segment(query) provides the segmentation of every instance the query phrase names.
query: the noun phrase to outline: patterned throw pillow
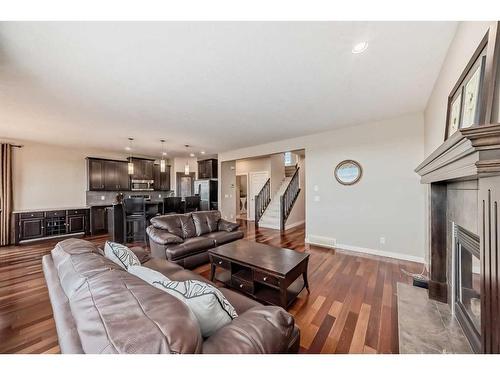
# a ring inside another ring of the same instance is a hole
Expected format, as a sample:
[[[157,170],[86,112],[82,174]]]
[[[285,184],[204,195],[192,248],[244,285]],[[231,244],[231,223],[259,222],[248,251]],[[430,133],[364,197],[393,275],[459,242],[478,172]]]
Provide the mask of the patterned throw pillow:
[[[200,328],[203,337],[208,337],[221,328],[229,323],[238,316],[234,308],[219,290],[211,285],[197,280],[177,281],[173,281],[158,272],[142,266],[133,266],[128,269],[129,272],[158,288],[170,294],[185,303],[193,313],[198,321]]]
[[[105,257],[111,260],[126,270],[131,266],[140,266],[141,264],[139,260],[135,254],[127,247],[121,244],[112,242],[110,241],[106,241],[104,249],[104,253]]]

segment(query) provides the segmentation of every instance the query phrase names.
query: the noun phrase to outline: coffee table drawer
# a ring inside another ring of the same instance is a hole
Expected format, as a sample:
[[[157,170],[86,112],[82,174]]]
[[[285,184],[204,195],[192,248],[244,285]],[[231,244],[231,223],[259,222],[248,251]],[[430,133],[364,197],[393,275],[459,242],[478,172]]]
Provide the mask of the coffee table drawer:
[[[230,262],[226,260],[212,255],[212,263],[219,267],[230,270]]]
[[[262,272],[255,270],[254,273],[254,280],[257,281],[266,283],[271,285],[278,286],[280,285],[280,279]]]
[[[234,277],[231,280],[231,284],[232,288],[251,294],[253,294],[254,288],[253,289],[253,284],[254,283]]]

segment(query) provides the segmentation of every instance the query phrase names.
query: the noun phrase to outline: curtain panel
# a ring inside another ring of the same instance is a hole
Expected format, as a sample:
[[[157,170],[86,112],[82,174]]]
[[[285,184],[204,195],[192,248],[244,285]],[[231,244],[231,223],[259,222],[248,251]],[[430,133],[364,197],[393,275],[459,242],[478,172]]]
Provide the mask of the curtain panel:
[[[12,146],[9,144],[0,144],[0,246],[10,245],[11,229],[11,216],[13,200],[12,198],[13,194],[12,189]]]

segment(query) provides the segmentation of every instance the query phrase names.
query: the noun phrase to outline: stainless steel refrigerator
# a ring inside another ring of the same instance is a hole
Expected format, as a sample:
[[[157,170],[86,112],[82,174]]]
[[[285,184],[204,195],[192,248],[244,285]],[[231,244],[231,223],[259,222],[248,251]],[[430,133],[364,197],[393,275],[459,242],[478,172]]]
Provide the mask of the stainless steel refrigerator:
[[[200,210],[218,210],[218,181],[211,179],[201,179],[199,180],[195,180],[194,185],[194,189],[195,195],[200,195]]]

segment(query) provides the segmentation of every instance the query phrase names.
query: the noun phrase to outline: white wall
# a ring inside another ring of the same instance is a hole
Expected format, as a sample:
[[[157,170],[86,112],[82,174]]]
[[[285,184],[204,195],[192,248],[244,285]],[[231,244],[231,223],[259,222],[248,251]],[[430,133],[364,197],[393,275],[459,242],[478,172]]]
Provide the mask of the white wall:
[[[90,156],[125,160],[126,156],[114,153],[107,153],[90,149],[68,148],[37,143],[15,142],[25,145],[21,148],[14,148],[13,155],[13,186],[14,210],[19,210],[45,208],[56,208],[72,206],[85,206],[85,194],[87,187],[86,157]]]
[[[232,160],[293,150],[305,149],[306,223],[306,236],[309,241],[331,246],[335,239],[338,247],[377,253],[395,257],[422,261],[424,256],[424,189],[413,170],[423,160],[424,150],[424,128],[423,115],[419,113],[406,115],[393,119],[360,125],[302,137],[226,152],[219,155],[219,161]],[[340,185],[333,176],[334,167],[343,159],[353,159],[359,161],[363,168],[363,179],[357,184],[349,187]],[[380,237],[385,237],[385,245],[380,244]],[[315,201],[315,196],[319,196],[320,201]]]
[[[446,123],[447,100],[450,93],[473,54],[490,26],[491,22],[474,22],[468,21],[459,23],[455,36],[451,43],[427,104],[424,114],[425,128],[424,148],[425,155],[428,155],[443,143]]]
[[[177,196],[177,172],[180,172],[184,173],[185,169],[186,161],[188,161],[189,166],[190,170],[190,174],[194,172],[197,179],[198,171],[198,167],[197,158],[176,157],[171,160],[171,188]]]

